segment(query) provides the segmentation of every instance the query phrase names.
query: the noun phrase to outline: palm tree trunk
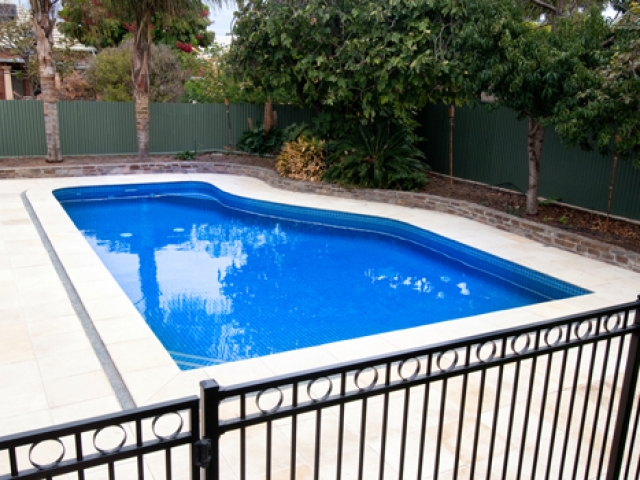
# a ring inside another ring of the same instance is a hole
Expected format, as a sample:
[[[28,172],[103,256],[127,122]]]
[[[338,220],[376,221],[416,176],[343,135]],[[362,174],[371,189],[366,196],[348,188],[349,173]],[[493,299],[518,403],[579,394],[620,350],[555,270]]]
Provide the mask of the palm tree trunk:
[[[526,198],[526,213],[529,215],[536,215],[538,208],[538,187],[540,167],[540,161],[545,133],[545,130],[536,119],[528,116],[528,148],[529,170],[529,180]]]
[[[41,92],[41,97],[43,104],[47,153],[47,162],[55,163],[62,162],[59,133],[59,125],[57,111],[57,93],[55,87],[55,64],[53,60],[53,31],[55,24],[55,15],[53,11],[53,2],[49,0],[32,1],[33,19],[39,65]]]
[[[137,26],[134,42],[132,64],[132,78],[134,90],[135,109],[137,132],[138,147],[140,159],[147,159],[149,155],[149,64],[151,41],[150,14],[146,14]]]

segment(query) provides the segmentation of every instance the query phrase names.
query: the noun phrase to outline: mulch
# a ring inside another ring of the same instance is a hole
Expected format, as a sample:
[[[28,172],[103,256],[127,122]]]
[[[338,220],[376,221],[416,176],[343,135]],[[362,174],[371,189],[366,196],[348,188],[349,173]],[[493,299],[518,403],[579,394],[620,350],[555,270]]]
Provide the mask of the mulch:
[[[532,221],[549,225],[586,237],[594,239],[640,253],[640,223],[611,218],[607,227],[606,216],[599,213],[587,211],[562,204],[544,203],[540,205],[538,214],[534,216],[525,215],[525,197],[521,193],[473,183],[458,179],[450,186],[448,178],[431,174],[429,183],[423,191],[427,194],[467,201],[525,218]],[[201,154],[194,161],[223,161],[274,169],[275,158],[230,154]],[[130,156],[78,157],[65,158],[62,165],[82,165],[136,163],[140,161],[137,155]],[[42,167],[51,166],[43,157],[35,158],[10,158],[0,159],[0,168],[33,167]],[[173,155],[152,155],[150,161],[154,162],[177,162]]]

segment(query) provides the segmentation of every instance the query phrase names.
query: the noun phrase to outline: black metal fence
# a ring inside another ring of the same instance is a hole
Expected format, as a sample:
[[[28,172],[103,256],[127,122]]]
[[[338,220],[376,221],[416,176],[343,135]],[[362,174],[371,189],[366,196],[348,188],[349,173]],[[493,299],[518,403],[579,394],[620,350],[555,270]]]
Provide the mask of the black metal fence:
[[[247,478],[382,479],[450,479],[485,478],[489,479],[640,478],[640,393],[637,380],[640,361],[640,300],[633,303],[456,341],[231,387],[220,387],[213,381],[203,381],[200,403],[194,398],[0,439],[0,478],[51,478],[64,473],[77,472],[77,478],[143,478],[147,472],[158,478],[243,479]],[[33,456],[46,443],[58,448],[54,461],[42,466]],[[11,473],[2,477],[7,465]]]
[[[180,400],[108,415],[68,424],[0,438],[0,479],[53,479],[69,473],[79,480],[98,478],[120,479],[143,478],[199,478],[199,468],[191,461],[193,444],[199,440],[199,400],[197,396]],[[182,461],[174,464],[174,458],[177,454]]]
[[[360,479],[459,478],[602,478],[637,478],[640,447],[636,440],[639,414],[637,388],[639,328],[638,303],[618,307],[429,347],[232,387],[220,387],[211,381],[202,383],[203,434],[213,441],[213,456],[208,478],[356,478]]]

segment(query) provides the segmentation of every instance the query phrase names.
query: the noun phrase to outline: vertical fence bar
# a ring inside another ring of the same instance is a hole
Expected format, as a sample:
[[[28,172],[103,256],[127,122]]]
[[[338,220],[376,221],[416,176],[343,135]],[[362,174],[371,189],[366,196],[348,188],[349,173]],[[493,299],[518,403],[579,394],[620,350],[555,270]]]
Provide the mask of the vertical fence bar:
[[[206,467],[204,478],[207,480],[218,480],[219,476],[219,436],[218,432],[219,420],[219,385],[212,379],[200,381],[201,389],[201,433],[204,438],[208,438],[211,442],[211,460],[207,469]]]
[[[633,404],[633,398],[636,388],[640,364],[640,333],[636,329],[632,334],[630,343],[618,410],[618,415],[616,421],[611,447],[611,452],[605,480],[614,480],[619,478],[625,453],[624,449],[630,424]],[[640,326],[640,296],[637,297],[633,326]]]
[[[193,437],[197,439],[201,438],[201,431],[199,423],[200,420],[199,415],[199,409],[196,407],[191,407],[189,411],[190,430]],[[194,451],[194,441],[189,446],[189,457],[191,460],[190,465],[191,469],[190,476],[190,480],[198,480],[200,477],[200,469],[193,460],[195,452]]]

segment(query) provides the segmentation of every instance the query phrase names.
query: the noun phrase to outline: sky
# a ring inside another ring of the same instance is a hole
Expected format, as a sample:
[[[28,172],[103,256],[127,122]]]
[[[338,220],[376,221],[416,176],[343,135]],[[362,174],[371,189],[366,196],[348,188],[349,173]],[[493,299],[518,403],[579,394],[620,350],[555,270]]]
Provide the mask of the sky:
[[[224,6],[221,8],[212,8],[209,19],[214,23],[208,29],[215,32],[216,42],[223,44],[230,44],[231,38],[229,34],[231,29],[231,23],[233,20],[233,12],[235,11],[235,7],[230,7]]]

